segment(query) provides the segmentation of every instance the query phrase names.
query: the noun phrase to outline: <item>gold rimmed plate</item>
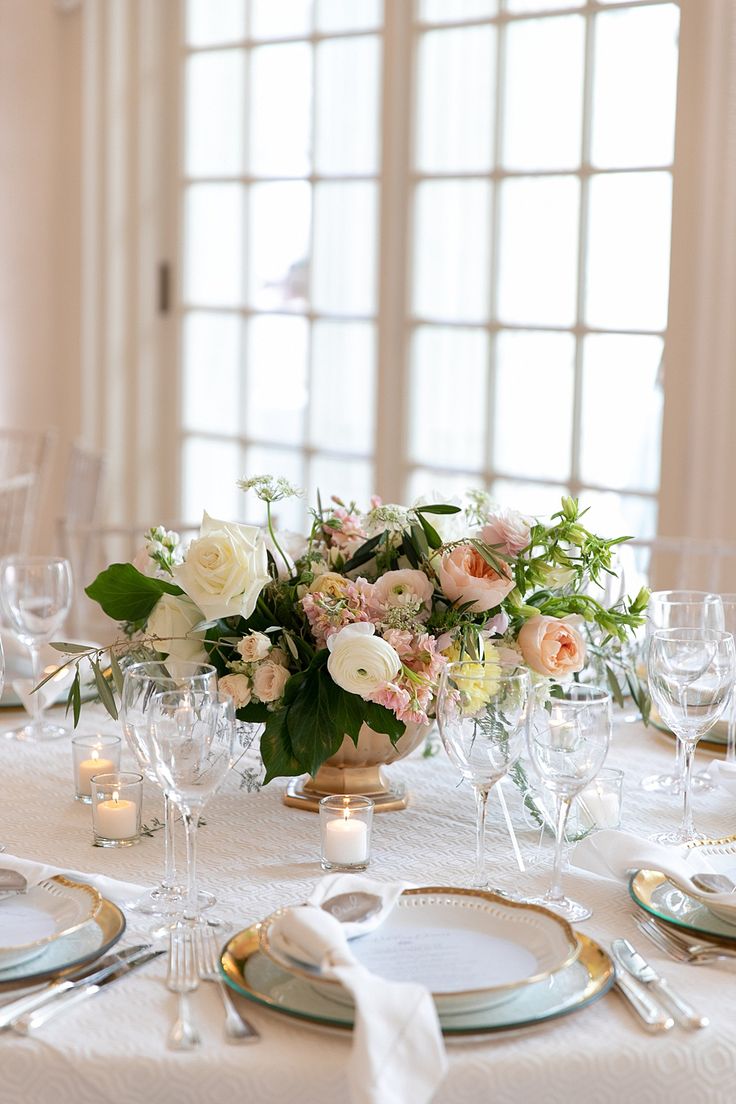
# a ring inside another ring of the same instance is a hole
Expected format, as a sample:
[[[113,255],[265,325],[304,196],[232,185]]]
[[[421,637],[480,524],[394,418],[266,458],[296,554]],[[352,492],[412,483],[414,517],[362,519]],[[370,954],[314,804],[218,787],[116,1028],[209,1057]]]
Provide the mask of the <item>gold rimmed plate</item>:
[[[658,871],[640,870],[631,877],[629,884],[630,895],[637,905],[661,921],[694,934],[704,935],[722,942],[736,944],[736,908],[715,912],[707,905],[707,896],[695,898],[669,880],[666,875]],[[688,846],[699,849],[707,859],[708,866],[715,872],[725,874],[736,881],[736,837],[732,836],[719,839],[709,839],[694,841]]]
[[[0,970],[32,959],[41,953],[49,944],[60,938],[71,934],[90,922],[100,910],[102,903],[101,894],[89,884],[75,881],[63,875],[57,875],[46,879],[24,892],[0,901]]]
[[[439,1015],[443,1033],[449,1039],[461,1039],[532,1028],[582,1010],[603,996],[613,985],[615,978],[613,964],[604,950],[591,939],[579,933],[577,956],[571,964],[553,975],[519,990],[506,1002],[478,1010]],[[220,967],[223,976],[232,989],[257,1005],[306,1024],[347,1031],[353,1028],[354,1012],[352,1006],[337,1002],[311,982],[284,970],[260,951],[260,925],[256,924],[235,935],[222,951]]]

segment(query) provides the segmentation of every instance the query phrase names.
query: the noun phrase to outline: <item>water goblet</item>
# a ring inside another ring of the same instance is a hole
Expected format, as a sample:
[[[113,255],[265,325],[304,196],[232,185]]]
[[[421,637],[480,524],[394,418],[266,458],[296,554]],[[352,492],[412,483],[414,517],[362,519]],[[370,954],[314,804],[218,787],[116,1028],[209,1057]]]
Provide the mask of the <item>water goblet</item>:
[[[482,663],[462,661],[448,664],[443,673],[438,694],[437,717],[442,742],[451,761],[473,787],[476,804],[476,854],[474,886],[488,888],[485,866],[485,826],[488,795],[497,782],[506,774],[519,758],[523,744],[531,684],[529,671],[522,669],[501,672]]]
[[[33,686],[37,686],[43,677],[41,666],[41,646],[51,640],[61,627],[70,609],[72,597],[72,576],[70,564],[66,559],[55,557],[13,555],[0,560],[0,605],[6,620],[22,644],[28,648],[31,656]],[[29,742],[47,741],[67,735],[67,729],[62,726],[45,722],[43,718],[45,707],[42,694],[36,692],[29,695],[30,722],[19,729],[3,733],[6,738]]]
[[[201,813],[207,802],[219,787],[233,763],[236,735],[234,704],[230,695],[214,692],[205,692],[186,689],[154,694],[149,715],[148,742],[150,759],[159,785],[180,810],[185,827],[187,846],[187,891],[182,922],[190,926],[203,924],[198,901],[196,859],[197,830]]]
[[[736,688],[733,693],[726,713],[728,726],[727,733],[727,747],[725,763],[726,768],[732,771],[736,770]],[[723,629],[736,637],[736,593],[720,594],[724,613],[724,622]]]
[[[556,834],[554,864],[550,887],[544,895],[529,899],[530,903],[540,904],[571,922],[582,921],[591,915],[590,909],[566,897],[562,889],[562,860],[566,823],[573,798],[596,777],[605,759],[610,741],[612,722],[612,700],[609,692],[590,685],[574,684],[532,711],[528,728],[529,751],[534,766],[543,784],[556,799]]]
[[[685,769],[683,792],[683,818],[679,830],[654,837],[661,843],[684,844],[703,837],[695,831],[691,804],[692,788],[691,784],[694,753],[698,741],[724,713],[729,705],[736,673],[736,657],[733,634],[707,629],[679,628],[655,631],[649,642],[648,674],[651,693],[663,719],[675,734],[682,745]]]

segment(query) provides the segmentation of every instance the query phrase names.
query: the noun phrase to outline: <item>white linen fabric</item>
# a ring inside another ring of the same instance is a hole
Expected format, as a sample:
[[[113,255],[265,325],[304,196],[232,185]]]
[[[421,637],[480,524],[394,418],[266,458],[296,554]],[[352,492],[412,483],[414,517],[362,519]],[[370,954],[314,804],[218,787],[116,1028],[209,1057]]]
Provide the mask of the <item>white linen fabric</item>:
[[[167,1050],[166,1035],[176,1015],[176,997],[165,988],[166,962],[162,957],[25,1039],[0,1032],[0,1104],[144,1104],[293,1104],[347,1104],[351,1034],[322,1030],[237,997],[263,1036],[256,1046],[232,1047],[223,1039],[223,1011],[216,985],[204,984],[189,999],[204,1045],[184,1055]],[[678,1028],[657,1039],[643,1032],[616,993],[587,1009],[529,1033],[446,1042],[449,1068],[431,1104],[619,1104],[623,1099],[642,1104],[734,1104],[736,995],[731,969],[715,965],[693,967],[673,962],[642,937],[631,918],[634,907],[624,884],[572,867],[565,874],[565,890],[594,909],[580,929],[606,946],[616,937],[626,937],[712,1021],[708,1030],[688,1034]],[[218,931],[221,940],[283,906],[304,903],[320,875],[318,817],[283,805],[283,779],[256,793],[247,792],[236,769],[207,807],[197,846],[200,882],[219,897],[213,912],[226,923]],[[159,830],[135,847],[107,850],[92,847],[90,808],[74,800],[71,747],[65,739],[41,747],[0,740],[0,840],[9,852],[67,869],[94,871],[124,881],[155,885],[163,871],[163,838]],[[472,874],[475,812],[472,794],[443,754],[425,760],[420,754],[388,768],[387,774],[406,783],[412,799],[408,810],[374,816],[370,874],[377,879],[429,886],[467,884]],[[642,777],[671,769],[675,745],[670,737],[637,724],[616,724],[608,764],[625,770],[623,824],[639,836],[676,827],[682,811],[679,799],[640,791]],[[506,794],[528,870],[524,876],[517,871],[498,804],[489,803],[487,840],[491,881],[519,895],[542,892],[549,884],[552,844],[521,812],[514,787],[507,783]],[[719,789],[694,796],[696,823],[713,838],[735,833],[732,795]],[[124,944],[145,941],[152,918],[129,911]],[[144,782],[144,820],[152,827],[161,813],[161,793]],[[121,731],[101,715],[84,708],[82,731]],[[0,727],[18,725],[18,712],[0,714]],[[131,754],[124,749],[122,769],[135,768]],[[179,864],[183,873],[183,848],[179,839]]]
[[[306,906],[287,910],[274,920],[270,934],[273,944],[298,961],[319,967],[324,976],[338,980],[352,995],[357,1009],[349,1076],[352,1104],[428,1104],[448,1069],[445,1049],[434,1001],[426,988],[417,984],[388,981],[372,973],[357,961],[349,946],[349,937],[363,935],[375,928],[386,918],[403,888],[402,883],[385,885],[369,880],[348,875],[322,879]],[[363,923],[344,924],[320,907],[320,903],[339,892],[370,892],[381,897],[384,903],[380,913]]]
[[[707,767],[707,771],[716,786],[721,787],[732,795],[736,795],[736,764],[732,763],[728,763],[723,760],[712,760]]]
[[[88,884],[99,891],[102,895],[123,909],[133,907],[148,890],[146,886],[130,882],[126,882],[103,875],[69,869],[17,857],[3,852],[0,856],[0,867],[13,870],[21,874],[26,878],[29,888],[55,875],[63,874],[71,879]]]

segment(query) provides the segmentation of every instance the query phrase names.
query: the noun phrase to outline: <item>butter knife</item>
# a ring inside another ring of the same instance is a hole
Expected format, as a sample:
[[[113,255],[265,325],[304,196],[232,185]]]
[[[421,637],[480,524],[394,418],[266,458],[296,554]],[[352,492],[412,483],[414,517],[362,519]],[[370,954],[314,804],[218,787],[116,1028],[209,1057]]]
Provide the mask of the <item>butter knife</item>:
[[[627,939],[617,939],[612,946],[614,955],[619,963],[640,982],[654,992],[680,1025],[692,1030],[700,1029],[708,1026],[710,1021],[707,1017],[701,1015],[685,1000],[674,991],[665,979],[661,977]]]
[[[10,1027],[19,1034],[28,1035],[49,1021],[62,1011],[66,1011],[99,992],[103,987],[122,978],[165,953],[162,949],[147,949],[137,957],[118,964],[117,968],[94,981],[85,981],[75,984],[71,989],[57,996],[42,1007],[18,1017],[11,1022]]]
[[[674,1026],[674,1020],[649,994],[644,987],[638,984],[627,971],[617,964],[616,969],[616,989],[629,1005],[634,1012],[644,1029],[652,1033],[661,1033],[671,1030]]]
[[[78,985],[98,981],[118,969],[121,964],[150,949],[150,944],[138,944],[108,955],[94,963],[87,963],[42,988],[8,1003],[0,1007],[0,1031],[7,1029],[13,1020],[44,1005]]]

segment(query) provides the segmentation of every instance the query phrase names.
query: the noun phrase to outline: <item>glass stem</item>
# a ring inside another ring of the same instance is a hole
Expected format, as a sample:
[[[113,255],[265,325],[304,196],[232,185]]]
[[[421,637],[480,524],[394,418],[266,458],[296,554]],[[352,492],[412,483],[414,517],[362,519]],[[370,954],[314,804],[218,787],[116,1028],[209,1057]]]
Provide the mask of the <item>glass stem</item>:
[[[689,840],[695,837],[695,831],[692,813],[691,794],[691,784],[695,747],[695,743],[682,741],[684,761],[683,796],[683,819],[681,829],[682,840]]]
[[[29,711],[32,726],[37,727],[42,723],[43,711],[43,690],[34,692],[29,695]],[[29,647],[32,671],[32,687],[37,686],[42,679],[40,646],[32,643]]]
[[[199,814],[182,808],[182,816],[184,823],[186,835],[187,883],[187,898],[184,911],[184,920],[189,921],[196,921],[198,917],[198,901],[196,867],[197,830],[199,821]]]
[[[485,869],[485,826],[488,796],[490,787],[475,785],[474,789],[476,804],[476,849],[475,882],[476,887],[481,887],[486,884]]]
[[[556,833],[555,852],[551,885],[547,896],[553,901],[563,900],[564,896],[562,889],[562,862],[566,823],[571,805],[571,798],[566,796],[558,796],[556,804]]]
[[[730,764],[736,764],[736,689],[732,694],[728,715],[728,727],[727,748],[726,761]]]
[[[175,856],[175,838],[174,833],[175,825],[174,808],[169,797],[164,793],[164,872],[163,885],[164,889],[173,891],[176,887],[177,874]]]

